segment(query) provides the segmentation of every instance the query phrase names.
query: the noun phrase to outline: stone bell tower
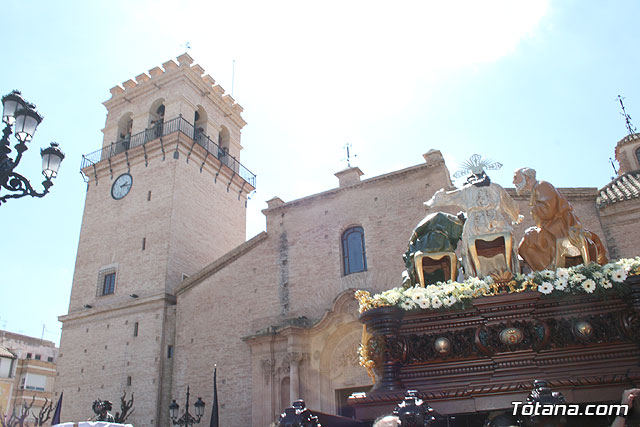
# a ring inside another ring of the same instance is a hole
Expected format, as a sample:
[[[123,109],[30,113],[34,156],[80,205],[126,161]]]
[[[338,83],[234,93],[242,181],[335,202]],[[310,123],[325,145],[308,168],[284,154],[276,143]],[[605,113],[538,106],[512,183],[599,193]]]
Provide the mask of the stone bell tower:
[[[640,229],[637,225],[637,220],[640,214],[640,133],[631,133],[618,141],[615,150],[615,155],[619,165],[618,175],[609,183],[599,190],[596,203],[603,231],[611,259],[637,256],[637,242],[640,238]]]
[[[622,175],[626,173],[640,169],[640,133],[636,133],[625,136],[617,144],[615,150],[615,155],[620,167],[618,174]]]
[[[83,157],[81,170],[87,181],[87,192],[68,314],[59,317],[63,324],[56,390],[64,393],[63,420],[83,420],[92,416],[91,406],[94,399],[113,401],[113,412],[119,412],[120,398],[125,391],[128,399],[135,392],[135,412],[127,421],[137,426],[155,426],[168,425],[173,359],[182,350],[174,348],[176,287],[186,278],[244,241],[247,195],[255,189],[255,176],[240,163],[241,130],[246,123],[241,116],[243,109],[185,53],[175,61],[171,60],[111,89],[111,98],[105,102],[107,115],[102,148]]]

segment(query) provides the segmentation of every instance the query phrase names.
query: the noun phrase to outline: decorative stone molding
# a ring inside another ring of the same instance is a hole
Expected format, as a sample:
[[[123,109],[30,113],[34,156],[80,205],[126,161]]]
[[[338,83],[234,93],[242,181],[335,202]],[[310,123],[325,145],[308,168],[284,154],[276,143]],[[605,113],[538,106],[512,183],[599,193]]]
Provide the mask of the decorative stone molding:
[[[275,372],[275,360],[271,359],[263,359],[261,362],[261,366],[264,378],[265,384],[269,384],[271,378]]]

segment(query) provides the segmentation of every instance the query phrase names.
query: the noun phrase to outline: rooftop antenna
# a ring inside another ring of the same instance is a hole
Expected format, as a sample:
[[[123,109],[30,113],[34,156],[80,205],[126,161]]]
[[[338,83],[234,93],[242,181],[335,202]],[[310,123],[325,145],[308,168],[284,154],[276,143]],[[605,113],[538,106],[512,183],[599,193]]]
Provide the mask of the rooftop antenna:
[[[618,171],[615,166],[613,158],[610,157],[609,159],[612,167],[614,171],[614,176],[610,178],[613,180],[615,177],[615,175],[618,175]]]
[[[620,95],[617,96],[618,100],[621,106],[622,112],[620,113],[625,119],[625,121],[626,127],[629,133],[629,135],[633,135],[637,132],[636,127],[632,125],[631,121],[631,117],[626,111],[623,103],[623,99],[626,99]]]
[[[346,160],[347,164],[347,167],[350,168],[351,166],[351,158],[350,149],[352,146],[351,144],[347,142],[343,148],[347,149],[346,150],[347,156],[343,161]],[[353,155],[353,158],[357,157],[357,155]]]
[[[235,58],[232,62],[232,79],[231,94],[232,99],[234,95],[234,86],[235,68]]]

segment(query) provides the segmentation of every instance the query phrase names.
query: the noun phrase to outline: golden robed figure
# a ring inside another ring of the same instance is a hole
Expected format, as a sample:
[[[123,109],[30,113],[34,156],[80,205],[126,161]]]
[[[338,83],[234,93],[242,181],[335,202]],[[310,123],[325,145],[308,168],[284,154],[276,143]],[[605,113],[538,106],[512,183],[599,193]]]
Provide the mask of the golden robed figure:
[[[514,174],[513,182],[519,195],[530,193],[529,204],[532,216],[536,225],[526,230],[525,235],[518,247],[519,254],[532,270],[537,271],[547,269],[554,269],[593,262],[603,265],[607,262],[606,251],[599,237],[583,227],[566,198],[550,183],[536,180],[536,170],[529,168],[520,168]]]

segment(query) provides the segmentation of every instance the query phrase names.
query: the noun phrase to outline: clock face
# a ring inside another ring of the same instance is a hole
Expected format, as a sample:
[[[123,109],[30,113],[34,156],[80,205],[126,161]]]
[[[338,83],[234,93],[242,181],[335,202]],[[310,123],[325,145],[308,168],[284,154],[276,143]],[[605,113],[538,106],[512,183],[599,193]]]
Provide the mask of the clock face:
[[[119,176],[114,182],[112,186],[111,193],[112,197],[117,200],[124,198],[130,190],[132,185],[132,177],[128,172]]]

